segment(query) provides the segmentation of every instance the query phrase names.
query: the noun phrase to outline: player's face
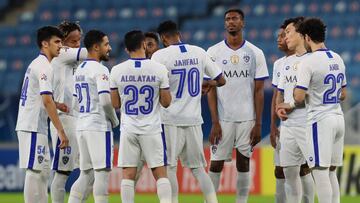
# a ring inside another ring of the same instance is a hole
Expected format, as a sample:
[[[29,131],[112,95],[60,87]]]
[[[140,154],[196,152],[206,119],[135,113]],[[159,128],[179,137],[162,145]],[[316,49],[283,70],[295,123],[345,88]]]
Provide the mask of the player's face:
[[[146,50],[145,48],[146,56],[147,58],[151,58],[152,54],[159,49],[159,45],[154,38],[148,37],[145,38]]]
[[[80,31],[79,30],[75,30],[71,32],[70,32],[66,38],[64,39],[63,44],[66,46],[73,48],[78,48],[80,47],[81,37],[82,36]]]
[[[61,47],[62,47],[62,39],[56,36],[54,36],[50,38],[49,42],[47,42],[48,49],[49,51],[51,56],[53,57],[57,57],[59,55]]]
[[[110,43],[109,45],[109,40],[107,36],[104,36],[99,48],[100,54],[100,60],[103,61],[108,61],[109,59],[109,54],[112,49],[111,48]]]
[[[288,47],[287,49],[287,45],[285,39],[286,34],[285,33],[284,29],[280,28],[277,35],[277,45],[279,50],[283,51],[287,51]]]
[[[236,12],[230,12],[226,14],[225,19],[225,28],[228,33],[232,35],[234,35],[241,31],[243,31],[242,30],[244,26],[244,22],[240,14]]]
[[[296,29],[293,23],[290,23],[286,28],[285,30],[286,36],[285,38],[287,46],[289,50],[295,50],[297,46],[301,45],[301,42],[303,46],[304,40],[301,34],[297,32],[296,33]]]

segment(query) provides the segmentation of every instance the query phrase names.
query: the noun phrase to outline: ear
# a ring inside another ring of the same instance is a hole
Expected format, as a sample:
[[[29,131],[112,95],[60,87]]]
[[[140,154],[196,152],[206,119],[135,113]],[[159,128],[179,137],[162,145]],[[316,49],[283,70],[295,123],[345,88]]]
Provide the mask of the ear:
[[[44,46],[44,48],[49,46],[49,42],[45,40],[44,40],[41,42],[42,46],[43,48]]]
[[[146,51],[146,46],[147,48],[146,44],[146,43],[147,42],[143,41],[143,47]]]
[[[130,54],[130,53],[126,47],[125,49],[126,53],[129,54]]]
[[[93,46],[93,50],[97,52],[100,50],[100,47],[98,43],[95,43]]]

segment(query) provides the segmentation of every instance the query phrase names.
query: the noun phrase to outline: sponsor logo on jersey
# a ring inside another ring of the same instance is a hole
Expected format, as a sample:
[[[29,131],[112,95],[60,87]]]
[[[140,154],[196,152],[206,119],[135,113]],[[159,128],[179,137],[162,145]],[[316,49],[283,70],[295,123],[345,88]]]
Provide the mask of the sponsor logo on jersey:
[[[102,80],[107,81],[109,80],[108,76],[105,74],[102,75]]]
[[[216,60],[216,58],[214,57],[210,57],[213,62],[217,61]]]
[[[65,164],[66,165],[69,161],[69,157],[65,156],[63,156],[62,159],[63,164]]]
[[[41,80],[47,81],[47,77],[43,72],[40,77]]]
[[[232,55],[230,58],[231,63],[235,65],[239,63],[240,59],[241,58],[237,55]]]
[[[250,76],[250,74],[249,70],[227,70],[229,71],[224,70],[223,72],[226,78],[236,78],[234,77],[238,78],[242,77],[246,78]]]
[[[290,66],[286,66],[285,69],[288,70],[290,69]]]

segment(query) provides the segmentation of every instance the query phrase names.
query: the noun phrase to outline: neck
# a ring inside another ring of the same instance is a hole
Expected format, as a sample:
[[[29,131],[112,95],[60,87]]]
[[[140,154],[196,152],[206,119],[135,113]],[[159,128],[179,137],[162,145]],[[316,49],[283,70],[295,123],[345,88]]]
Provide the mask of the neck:
[[[285,55],[288,56],[290,56],[294,54],[295,52],[291,50],[287,50],[286,52],[285,50]]]
[[[176,36],[172,36],[174,37],[169,38],[169,45],[172,45],[181,43],[180,37]]]
[[[229,47],[233,49],[237,49],[238,48],[242,45],[244,40],[243,39],[243,35],[241,31],[240,31],[234,35],[232,35],[229,33],[226,34],[226,41]]]
[[[326,47],[324,43],[323,42],[321,43],[311,43],[310,46],[312,52],[316,51],[320,49],[325,49]]]
[[[306,53],[307,51],[304,46],[297,46],[295,50],[295,54],[298,56],[300,56]]]
[[[131,52],[129,52],[130,58],[146,58],[145,51],[144,49],[138,49],[138,50]]]
[[[51,62],[53,58],[54,57],[50,54],[48,50],[41,49],[40,53],[44,54],[47,58],[49,62]]]
[[[89,53],[88,51],[88,56],[87,57],[88,59],[92,59],[97,61],[100,62],[100,56],[99,58],[98,54],[95,53],[90,51]]]

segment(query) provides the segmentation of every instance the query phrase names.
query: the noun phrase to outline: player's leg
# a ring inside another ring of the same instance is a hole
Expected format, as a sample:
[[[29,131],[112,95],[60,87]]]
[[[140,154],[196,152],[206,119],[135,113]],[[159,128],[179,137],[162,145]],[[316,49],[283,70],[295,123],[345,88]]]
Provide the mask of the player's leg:
[[[210,147],[211,160],[210,164],[209,175],[211,179],[214,186],[216,192],[218,192],[220,184],[221,171],[223,170],[224,162],[227,161],[231,161],[232,157],[232,153],[234,146],[235,132],[235,128],[233,123],[232,122],[228,122],[220,121],[220,123],[222,130],[222,139],[218,141],[219,142],[215,144]]]
[[[142,157],[140,162],[139,160],[139,162],[137,168],[137,170],[135,180],[135,185],[137,185],[138,180],[139,180],[142,173],[143,167],[144,169],[144,166],[145,162]]]
[[[53,180],[52,181],[50,190],[51,195],[51,199],[53,203],[62,203],[64,202],[65,192],[65,185],[68,178],[71,172],[67,171],[55,171]]]
[[[280,159],[279,155],[280,145],[278,137],[276,141],[277,142],[276,149],[275,147],[274,154],[274,164],[275,166],[274,173],[276,180],[276,185],[275,202],[278,203],[282,203],[286,202],[285,187],[285,177],[283,172],[283,168],[280,165]]]
[[[124,203],[134,203],[135,191],[135,179],[137,171],[137,167],[124,167],[123,169],[122,167],[123,178],[121,182],[121,201]]]
[[[302,165],[301,166],[300,171],[300,175],[302,186],[303,191],[302,200],[303,203],[314,203],[315,193],[314,182],[313,178],[311,174],[311,171],[308,165],[306,163]]]

